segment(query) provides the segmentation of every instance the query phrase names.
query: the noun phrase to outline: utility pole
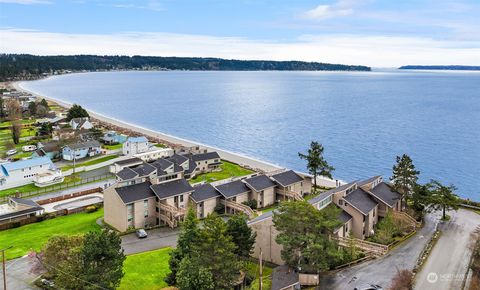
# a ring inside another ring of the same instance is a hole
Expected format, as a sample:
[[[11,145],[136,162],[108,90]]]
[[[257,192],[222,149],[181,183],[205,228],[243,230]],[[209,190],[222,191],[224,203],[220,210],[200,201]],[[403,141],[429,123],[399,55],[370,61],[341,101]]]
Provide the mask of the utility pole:
[[[10,247],[5,248],[1,250],[0,250],[2,253],[2,260],[3,272],[4,290],[7,290],[6,273],[6,264],[5,251],[13,247],[14,246],[10,246]]]
[[[259,270],[259,290],[262,290],[263,288],[263,257],[263,253],[261,249],[260,248],[260,252],[259,267],[260,267]]]

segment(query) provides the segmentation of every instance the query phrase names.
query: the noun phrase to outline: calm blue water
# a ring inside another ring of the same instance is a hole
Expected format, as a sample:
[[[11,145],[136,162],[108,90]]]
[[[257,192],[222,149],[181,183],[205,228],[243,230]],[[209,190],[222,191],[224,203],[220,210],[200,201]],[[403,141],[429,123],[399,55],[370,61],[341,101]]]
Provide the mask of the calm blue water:
[[[460,195],[480,200],[480,73],[456,72],[428,72],[394,71],[353,73],[345,72],[173,72],[110,72],[67,75],[22,84],[25,88],[51,97],[77,103],[99,113],[166,133],[241,153],[297,170],[305,171],[304,164],[297,156],[297,152],[306,150],[311,140],[317,140],[324,144],[328,161],[335,167],[335,176],[346,181],[378,174],[389,176],[397,154],[408,153],[421,173],[421,182],[432,178],[457,185]]]

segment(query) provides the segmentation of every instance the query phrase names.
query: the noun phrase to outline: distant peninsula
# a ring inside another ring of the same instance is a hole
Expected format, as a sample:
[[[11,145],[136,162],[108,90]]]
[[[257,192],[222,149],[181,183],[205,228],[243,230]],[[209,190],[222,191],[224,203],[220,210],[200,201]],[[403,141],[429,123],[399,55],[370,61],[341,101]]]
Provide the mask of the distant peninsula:
[[[402,66],[398,68],[401,69],[422,70],[480,70],[480,66],[475,66],[455,65],[405,65],[407,66]]]
[[[233,60],[217,58],[183,57],[132,56],[101,56],[95,55],[41,56],[25,54],[0,54],[0,81],[8,81],[26,79],[34,79],[48,75],[72,72],[93,71],[126,70],[169,70],[222,71],[264,71],[268,70],[289,71],[370,71],[371,67],[356,65],[331,64],[315,62],[289,61],[247,60]]]

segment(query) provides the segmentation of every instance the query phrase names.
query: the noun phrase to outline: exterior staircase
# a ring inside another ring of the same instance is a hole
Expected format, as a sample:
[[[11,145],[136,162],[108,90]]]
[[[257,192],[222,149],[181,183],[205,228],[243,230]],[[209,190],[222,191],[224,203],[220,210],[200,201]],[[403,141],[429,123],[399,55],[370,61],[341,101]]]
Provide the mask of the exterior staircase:
[[[224,205],[233,209],[236,210],[243,212],[249,219],[251,219],[255,217],[255,213],[254,212],[250,207],[243,204],[237,203],[232,201],[224,200],[222,199],[221,201]]]
[[[392,211],[392,213],[393,217],[401,219],[409,223],[414,227],[417,228],[421,226],[421,223],[417,221],[411,216],[406,213],[407,212],[399,211]]]
[[[166,204],[160,203],[158,204],[160,209],[159,216],[160,220],[166,223],[172,228],[174,228],[178,226],[178,222],[185,216],[186,210],[181,208],[178,208],[174,206]]]

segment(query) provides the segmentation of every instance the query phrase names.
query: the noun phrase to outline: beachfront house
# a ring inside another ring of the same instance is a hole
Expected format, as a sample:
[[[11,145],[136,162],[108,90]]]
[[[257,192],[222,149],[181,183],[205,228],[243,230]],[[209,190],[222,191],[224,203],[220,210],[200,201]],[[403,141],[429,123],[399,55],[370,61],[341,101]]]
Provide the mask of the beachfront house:
[[[103,142],[103,143],[111,145],[116,144],[122,144],[127,140],[127,136],[120,134],[114,131],[109,131],[104,134],[105,135],[101,138]]]
[[[93,128],[93,125],[88,117],[82,117],[80,118],[74,118],[70,120],[69,124],[73,130],[88,130]]]
[[[79,142],[67,145],[62,149],[62,155],[63,159],[68,161],[79,160],[88,157],[92,157],[101,154],[101,144],[95,140],[90,140],[92,141]]]
[[[150,144],[148,140],[145,136],[142,136],[138,137],[128,137],[126,141],[123,144],[123,149],[122,147],[123,155],[128,156],[133,156],[136,154],[146,152],[150,149]]]
[[[265,175],[259,175],[244,180],[246,186],[250,188],[251,192],[250,200],[255,200],[257,203],[257,207],[261,208],[269,206],[274,204],[276,200],[275,199],[275,192],[276,184],[270,178]]]
[[[49,158],[44,156],[45,157],[39,157],[0,164],[0,190],[11,188],[33,183],[38,186],[45,186],[58,183],[63,182],[63,176],[61,170],[57,169],[56,167]]]
[[[61,149],[59,143],[56,141],[52,141],[48,142],[38,142],[37,144],[37,148],[32,154],[32,158],[38,157],[42,157],[46,156],[47,157],[51,160],[56,160],[61,158]]]

